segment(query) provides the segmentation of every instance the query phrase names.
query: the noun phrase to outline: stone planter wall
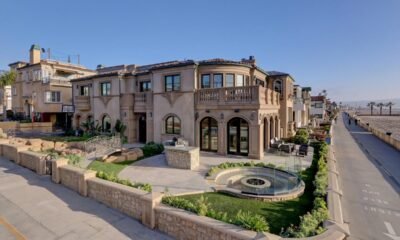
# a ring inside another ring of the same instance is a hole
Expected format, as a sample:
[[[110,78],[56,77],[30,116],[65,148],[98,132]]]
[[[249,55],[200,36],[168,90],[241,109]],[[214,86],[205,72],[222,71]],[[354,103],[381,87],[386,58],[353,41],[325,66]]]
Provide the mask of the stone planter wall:
[[[46,174],[46,162],[45,157],[46,155],[29,151],[22,151],[20,152],[19,153],[19,163],[20,165],[32,170],[36,172],[37,174],[42,175]]]
[[[59,175],[60,183],[73,190],[77,192],[81,195],[83,196],[87,196],[87,182],[86,180],[90,178],[94,178],[96,176],[96,172],[94,171],[83,169],[69,165],[59,166]]]
[[[166,159],[169,166],[176,168],[184,169],[188,169],[192,170],[199,166],[199,148],[197,147],[165,147],[165,149]]]

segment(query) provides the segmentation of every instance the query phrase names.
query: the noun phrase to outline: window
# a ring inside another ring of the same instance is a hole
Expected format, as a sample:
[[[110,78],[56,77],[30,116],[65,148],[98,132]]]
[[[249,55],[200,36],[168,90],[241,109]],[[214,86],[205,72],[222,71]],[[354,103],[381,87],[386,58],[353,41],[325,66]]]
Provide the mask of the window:
[[[282,81],[280,80],[278,80],[274,82],[274,89],[275,91],[280,93],[281,95],[282,93]]]
[[[236,75],[236,81],[235,86],[238,87],[244,86],[244,76],[242,75]]]
[[[214,74],[213,77],[213,87],[215,88],[219,88],[223,87],[223,75],[221,74]]]
[[[166,131],[164,131],[168,134],[175,134],[179,135],[181,132],[181,123],[179,118],[175,116],[169,116],[166,120],[165,124],[167,125],[165,127]]]
[[[226,74],[225,79],[225,86],[228,87],[234,87],[234,74]]]
[[[111,83],[109,82],[104,82],[100,84],[101,90],[100,88],[101,94],[101,96],[106,96],[111,95]]]
[[[145,92],[150,91],[152,87],[151,86],[151,82],[149,81],[143,81],[145,82],[140,82],[140,92]]]
[[[201,88],[209,88],[211,87],[210,80],[210,76],[209,74],[205,74],[201,76]]]
[[[14,96],[17,95],[16,87],[12,87],[12,93]]]
[[[57,103],[61,102],[61,95],[59,91],[49,91],[45,92],[45,101],[48,103]]]
[[[179,91],[181,86],[181,82],[180,75],[168,75],[170,76],[165,76],[165,91],[169,92],[170,91]]]
[[[315,108],[323,108],[323,104],[321,103],[316,103],[315,106]]]
[[[89,86],[85,85],[87,86],[80,86],[80,96],[89,96]]]

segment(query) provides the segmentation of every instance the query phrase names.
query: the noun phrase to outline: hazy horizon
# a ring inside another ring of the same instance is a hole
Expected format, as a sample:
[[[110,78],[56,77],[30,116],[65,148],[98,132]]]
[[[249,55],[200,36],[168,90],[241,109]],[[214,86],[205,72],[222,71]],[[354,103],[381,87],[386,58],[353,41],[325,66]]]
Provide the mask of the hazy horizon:
[[[301,1],[255,1],[249,2],[233,0],[228,3],[208,0],[200,3],[174,0],[168,1],[151,1],[141,2],[119,1],[118,4],[105,2],[72,0],[67,2],[44,0],[39,3],[32,1],[7,1],[0,3],[0,26],[4,35],[0,40],[2,47],[0,54],[0,69],[7,70],[9,63],[21,60],[27,60],[29,47],[35,43],[46,49],[51,48],[53,55],[65,59],[69,55],[80,54],[81,64],[93,69],[99,64],[109,66],[123,64],[149,64],[171,60],[223,58],[237,60],[254,55],[259,66],[268,71],[275,70],[290,73],[299,85],[313,88],[313,96],[326,89],[330,98],[335,101],[362,101],[366,99],[378,99],[399,98],[400,81],[400,13],[400,1],[392,0],[381,2],[370,0],[339,0],[334,2],[305,0]]]

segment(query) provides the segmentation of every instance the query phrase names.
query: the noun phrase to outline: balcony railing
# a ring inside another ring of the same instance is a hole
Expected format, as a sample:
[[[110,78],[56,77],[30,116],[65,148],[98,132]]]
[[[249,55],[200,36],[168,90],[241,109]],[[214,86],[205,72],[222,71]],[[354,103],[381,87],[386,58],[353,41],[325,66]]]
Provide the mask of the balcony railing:
[[[71,85],[70,79],[68,78],[56,76],[51,76],[53,77],[46,77],[42,78],[42,82],[45,84],[49,84],[66,85]]]
[[[134,103],[135,101],[134,107],[134,111],[137,112],[146,111],[144,110],[151,109],[152,107],[152,92],[138,92],[134,94]]]
[[[87,111],[91,109],[90,98],[90,96],[75,96],[74,102],[75,100],[75,106],[76,110],[85,111]]]
[[[219,105],[223,104],[227,105],[232,104],[230,105],[256,104],[260,104],[279,105],[279,93],[264,87],[256,85],[256,86],[231,87],[227,88],[203,89],[196,90],[196,98],[197,104],[215,105]]]

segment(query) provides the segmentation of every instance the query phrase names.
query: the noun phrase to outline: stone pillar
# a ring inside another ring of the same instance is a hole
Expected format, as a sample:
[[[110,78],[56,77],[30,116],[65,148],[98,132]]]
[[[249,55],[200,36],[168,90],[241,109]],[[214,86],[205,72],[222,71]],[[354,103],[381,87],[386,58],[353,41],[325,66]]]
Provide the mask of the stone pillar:
[[[270,123],[271,128],[270,129],[272,128],[272,132],[271,130],[270,135],[272,140],[275,136],[275,118],[272,118],[271,122]]]
[[[68,165],[68,159],[62,158],[60,159],[56,159],[52,161],[52,181],[56,183],[60,183],[60,172],[59,167],[66,165]]]
[[[222,121],[218,121],[218,154],[222,155],[226,155],[227,153],[227,135],[226,124]],[[198,134],[199,138],[201,137],[201,133]]]
[[[277,133],[276,134],[278,138],[282,138],[282,136],[280,132],[281,127],[280,126],[280,119],[278,119],[276,125]]]
[[[260,160],[263,159],[264,153],[262,144],[263,132],[263,124],[258,124],[256,125],[250,125],[249,128],[249,158],[258,159]]]
[[[265,150],[269,149],[270,137],[270,132],[269,134],[270,128],[270,121],[266,119],[265,121],[264,119],[264,134],[265,138],[264,136],[265,141],[264,144],[264,148]]]
[[[94,178],[96,177],[96,173],[98,172],[91,170],[87,170],[83,173],[82,177],[79,182],[79,194],[86,197],[88,192],[87,189],[88,189],[87,184],[87,179]]]
[[[142,211],[143,210],[141,222],[146,226],[154,230],[156,221],[155,220],[155,212],[154,210],[157,205],[161,203],[163,195],[162,193],[154,192],[141,196],[142,207]]]

